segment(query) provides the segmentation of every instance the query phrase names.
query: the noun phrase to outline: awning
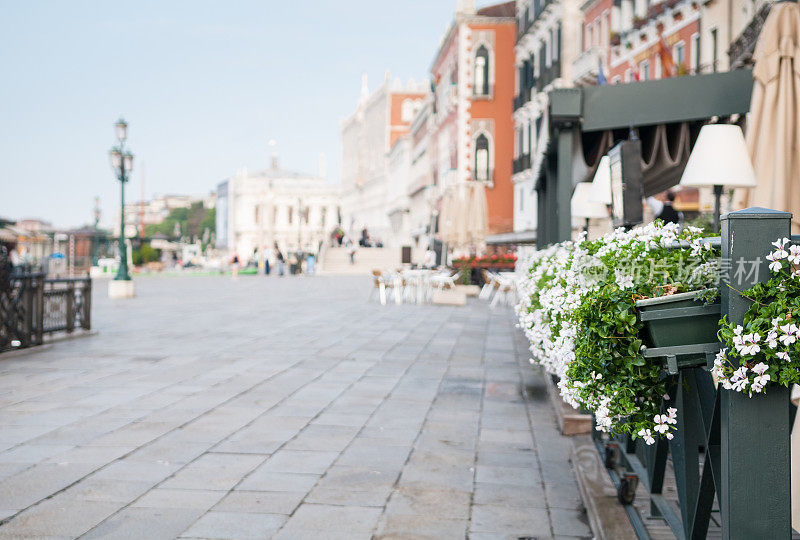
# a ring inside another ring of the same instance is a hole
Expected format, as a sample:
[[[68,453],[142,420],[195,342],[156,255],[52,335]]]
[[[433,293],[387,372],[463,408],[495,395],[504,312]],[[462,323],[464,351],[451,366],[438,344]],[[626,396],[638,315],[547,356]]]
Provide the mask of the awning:
[[[531,230],[527,231],[523,231],[490,235],[486,237],[486,245],[504,245],[535,244],[537,238],[536,231]]]

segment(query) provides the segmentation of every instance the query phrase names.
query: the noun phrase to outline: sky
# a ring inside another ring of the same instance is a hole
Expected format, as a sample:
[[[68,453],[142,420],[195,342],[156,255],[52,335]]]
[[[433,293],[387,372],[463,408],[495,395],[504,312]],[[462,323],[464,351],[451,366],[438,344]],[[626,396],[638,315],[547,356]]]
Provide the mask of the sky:
[[[355,110],[363,73],[367,74],[371,92],[383,81],[386,70],[403,81],[425,79],[441,38],[453,18],[457,0],[216,0],[111,2],[71,0],[27,2],[0,0],[0,161],[0,217],[15,219],[35,217],[48,220],[58,227],[77,227],[91,222],[95,195],[100,198],[103,225],[113,220],[119,206],[119,184],[109,166],[108,151],[116,142],[113,125],[121,115],[129,124],[128,146],[135,156],[135,171],[126,188],[126,200],[140,200],[142,170],[145,177],[145,199],[157,194],[206,194],[241,167],[256,170],[269,167],[269,139],[275,139],[281,167],[316,174],[319,153],[326,153],[329,182],[340,182],[340,120]]]

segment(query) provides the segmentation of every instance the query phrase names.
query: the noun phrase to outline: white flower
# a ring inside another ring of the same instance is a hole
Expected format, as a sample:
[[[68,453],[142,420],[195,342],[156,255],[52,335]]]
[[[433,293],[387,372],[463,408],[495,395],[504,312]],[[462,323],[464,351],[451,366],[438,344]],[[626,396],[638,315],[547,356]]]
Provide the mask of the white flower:
[[[774,272],[778,272],[782,269],[782,265],[775,257],[772,252],[766,256],[767,261],[771,261],[769,267],[770,271]]]
[[[778,335],[776,331],[772,330],[768,333],[766,340],[767,344],[771,349],[775,349],[777,347],[778,343]]]
[[[751,368],[751,370],[759,375],[763,375],[763,374],[769,367],[768,365],[762,362],[760,362]]]
[[[641,429],[638,433],[638,435],[642,437],[647,445],[651,445],[655,443],[655,439],[652,436],[651,430],[647,429]]]
[[[674,436],[674,434],[672,433],[666,433],[666,437],[668,440],[672,440]]]
[[[787,362],[790,361],[790,357],[788,353],[784,352],[777,352],[776,355],[776,357]]]
[[[790,255],[788,257],[789,262],[795,265],[800,264],[800,246],[796,245],[789,246]]]

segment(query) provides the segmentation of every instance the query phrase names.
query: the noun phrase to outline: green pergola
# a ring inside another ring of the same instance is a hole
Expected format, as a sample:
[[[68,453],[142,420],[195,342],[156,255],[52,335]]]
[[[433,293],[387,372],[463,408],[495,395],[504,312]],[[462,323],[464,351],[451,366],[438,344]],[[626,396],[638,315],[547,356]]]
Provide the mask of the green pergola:
[[[742,69],[729,72],[680,77],[626,84],[557,89],[549,92],[550,145],[537,181],[538,209],[537,244],[540,247],[570,239],[572,230],[570,204],[574,186],[585,179],[575,175],[575,154],[581,137],[596,132],[610,131],[626,133],[632,129],[685,122],[703,122],[714,117],[727,117],[748,112],[753,82],[751,70]]]

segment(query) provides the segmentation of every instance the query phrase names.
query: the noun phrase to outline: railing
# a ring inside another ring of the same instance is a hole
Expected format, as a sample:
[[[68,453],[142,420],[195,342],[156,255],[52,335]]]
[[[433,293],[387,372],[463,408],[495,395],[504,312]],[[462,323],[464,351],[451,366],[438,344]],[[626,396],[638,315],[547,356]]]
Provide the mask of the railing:
[[[768,1],[763,3],[747,26],[737,38],[730,45],[728,52],[731,68],[740,68],[752,64],[752,55],[761,30],[772,7],[773,2]]]
[[[598,49],[591,47],[580,54],[572,63],[572,76],[574,82],[583,81],[593,81],[597,78],[600,61],[600,54]]]
[[[72,333],[76,328],[91,329],[91,278],[61,278],[49,279],[39,272],[27,274],[12,274],[6,283],[0,289],[0,352],[43,344],[45,335],[61,332]]]
[[[651,538],[643,516],[634,504],[638,485],[642,486],[650,498],[642,513],[649,518],[663,519],[677,539],[697,539],[721,535],[725,539],[789,538],[792,534],[789,485],[790,465],[789,441],[795,410],[790,406],[788,389],[771,386],[766,394],[750,398],[745,394],[716,388],[709,370],[719,344],[707,344],[644,350],[644,356],[661,364],[670,387],[663,406],[678,408],[679,425],[673,439],[648,446],[627,436],[608,439],[593,429],[593,439],[639,539]],[[788,235],[791,214],[760,209],[748,209],[723,216],[722,237],[711,242],[712,246],[721,248],[721,261],[752,262],[758,270],[743,276],[730,275],[720,283],[721,304],[688,309],[717,310],[734,322],[741,322],[750,301],[740,293],[768,277],[765,256],[771,241]],[[665,496],[665,482],[674,480],[677,502]],[[691,351],[677,351],[687,347],[696,347]]]
[[[561,69],[560,60],[554,63],[549,67],[544,69],[540,74],[540,76],[536,79],[535,86],[538,92],[540,92],[555,80],[561,76]]]
[[[530,168],[531,165],[530,160],[530,154],[524,154],[513,160],[513,173],[518,173]]]

